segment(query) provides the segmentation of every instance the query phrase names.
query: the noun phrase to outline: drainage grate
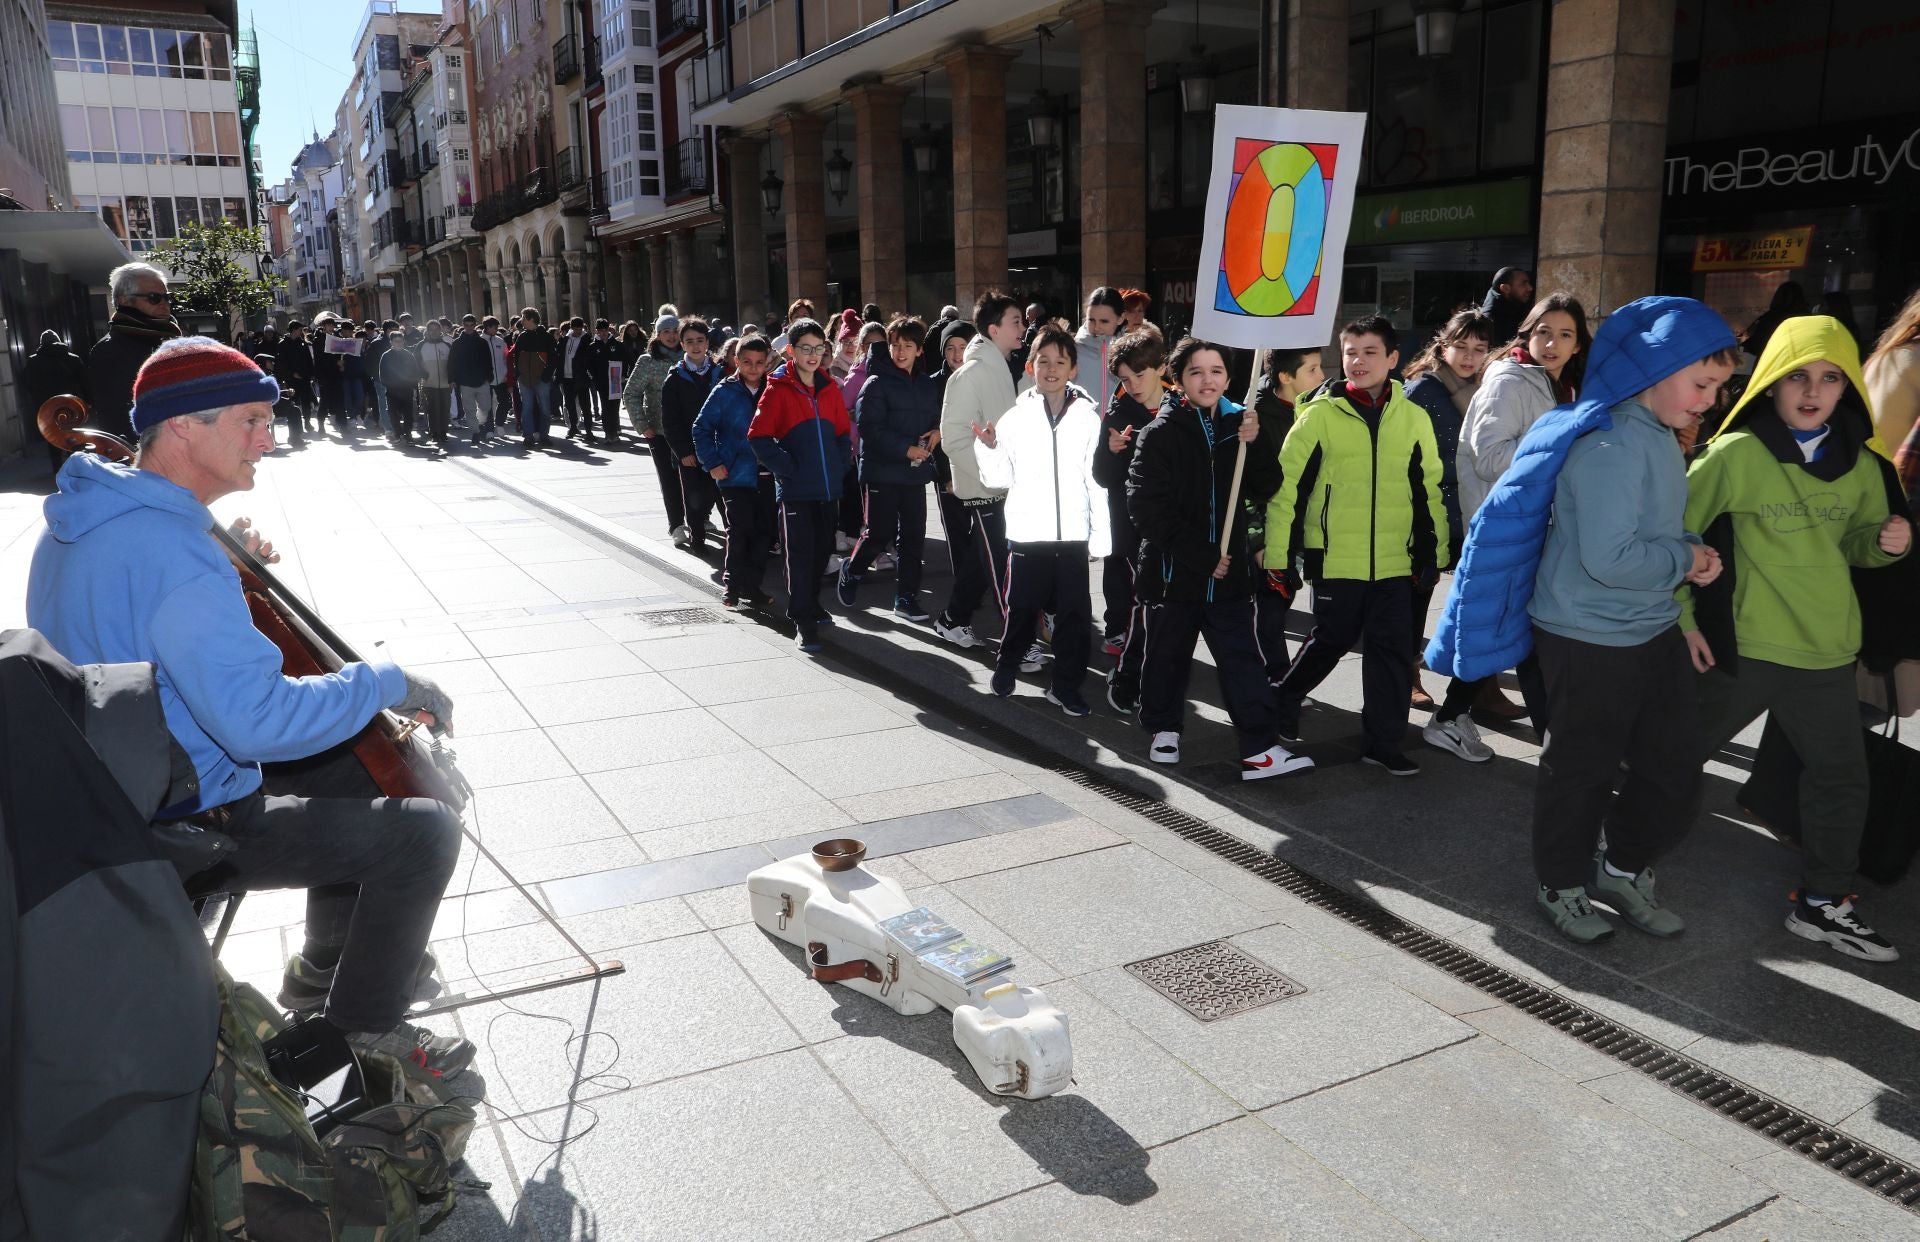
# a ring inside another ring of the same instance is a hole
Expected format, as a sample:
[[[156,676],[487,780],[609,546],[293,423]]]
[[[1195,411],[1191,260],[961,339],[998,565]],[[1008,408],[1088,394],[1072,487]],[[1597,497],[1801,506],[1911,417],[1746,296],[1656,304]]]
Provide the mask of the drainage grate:
[[[635,612],[630,615],[651,626],[663,628],[724,623],[725,617],[711,609],[703,607],[682,608]]]
[[[1038,765],[1118,804],[1222,858],[1573,1037],[1785,1147],[1823,1165],[1908,1211],[1920,1214],[1920,1171],[1797,1110],[1406,922],[1364,896],[1315,877],[1161,802],[1132,792],[1100,773],[1062,760],[1041,760]],[[999,720],[952,700],[922,681],[901,680],[883,665],[847,646],[836,646],[832,660],[883,677],[894,692],[1014,754],[1030,754],[1033,742]],[[493,480],[509,491],[608,544],[647,559],[692,586],[708,587],[636,540],[623,539],[520,492],[503,480]],[[702,621],[661,624],[696,624],[721,619],[704,608],[636,615],[645,619],[691,612],[705,614]],[[542,520],[509,518],[501,524]]]
[[[1125,965],[1125,970],[1202,1022],[1215,1021],[1303,994],[1305,987],[1226,941],[1213,941]]]

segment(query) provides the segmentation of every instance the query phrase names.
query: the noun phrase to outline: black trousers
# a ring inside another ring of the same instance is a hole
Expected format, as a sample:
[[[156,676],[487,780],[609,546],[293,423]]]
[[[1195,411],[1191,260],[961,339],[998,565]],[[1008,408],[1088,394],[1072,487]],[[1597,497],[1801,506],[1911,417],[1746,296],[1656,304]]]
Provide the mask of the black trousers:
[[[1104,577],[1111,578],[1116,564],[1125,575],[1126,583],[1123,589],[1128,603],[1120,636],[1122,648],[1112,675],[1115,681],[1137,691],[1140,685],[1145,652],[1147,606],[1138,599],[1137,539],[1129,542],[1126,556],[1119,552],[1120,544],[1116,543],[1116,552],[1104,559]],[[1108,618],[1112,615],[1112,588],[1102,583],[1108,602]],[[1108,630],[1109,639],[1114,633]]]
[[[856,464],[850,465],[843,477],[841,498],[838,502],[838,530],[857,540],[863,531],[864,516],[861,487],[858,475],[856,453]]]
[[[723,561],[723,586],[726,593],[743,598],[759,594],[770,549],[775,540],[776,506],[771,478],[763,478],[756,487],[724,487],[719,490],[727,523]]]
[[[1203,635],[1216,666],[1221,697],[1236,731],[1242,757],[1254,756],[1273,746],[1278,740],[1273,696],[1265,678],[1250,599],[1219,601],[1167,601],[1146,606],[1140,695],[1141,724],[1149,733],[1182,731],[1195,643]]]
[[[685,506],[682,490],[680,461],[673,453],[663,434],[645,439],[660,486],[669,533],[685,523]]]
[[[224,830],[238,845],[227,861],[237,891],[307,888],[306,938],[309,945],[339,949],[338,970],[324,1010],[329,1021],[346,1031],[389,1031],[403,1020],[442,897],[459,856],[460,820],[442,804],[421,798],[273,796],[258,792],[228,805],[233,817]]]
[[[1138,554],[1138,537],[1125,507],[1124,488],[1108,489],[1107,499],[1113,552],[1103,559],[1102,573],[1103,609],[1103,634],[1109,639],[1126,634],[1132,623],[1135,567],[1132,563]]]
[[[289,445],[302,446],[305,442],[304,414],[295,400],[284,394],[275,407],[275,414],[285,419],[288,429],[287,434]]]
[[[1087,542],[1081,541],[1012,543],[1009,554],[1007,618],[996,661],[997,670],[1016,670],[1034,641],[1042,613],[1054,615],[1052,685],[1055,690],[1077,691],[1085,677],[1090,652],[1092,614]]]
[[[1284,676],[1290,666],[1287,624],[1293,599],[1265,587],[1260,580],[1264,575],[1257,574],[1252,600],[1256,616],[1256,634],[1269,683],[1276,682]]]
[[[450,434],[450,403],[451,389],[423,386],[421,390],[423,411],[427,417],[429,437],[437,444],[445,444]]]
[[[1547,732],[1538,770],[1533,823],[1533,856],[1539,883],[1556,890],[1589,884],[1600,831],[1605,827],[1608,856],[1616,868],[1638,873],[1679,840],[1691,822],[1701,775],[1701,741],[1695,675],[1683,636],[1675,625],[1646,643],[1622,648],[1588,643],[1534,629],[1534,643],[1553,726]],[[1615,797],[1623,760],[1629,769]]]
[[[683,464],[678,467],[686,523],[690,532],[690,547],[698,550],[705,546],[713,510],[721,499],[714,479],[699,467],[697,463],[689,467]]]
[[[611,443],[619,439],[619,425],[621,408],[619,400],[609,395],[610,376],[602,375],[592,380],[599,404],[599,416],[603,437]]]
[[[1005,619],[1005,585],[1006,545],[1003,500],[961,501],[957,512],[965,524],[960,530],[949,524],[946,532],[953,561],[954,575],[945,616],[949,624],[968,626],[984,595],[991,589],[994,606]],[[949,512],[943,504],[943,518]]]
[[[583,376],[560,379],[561,398],[564,403],[569,436],[584,430],[588,436],[592,434],[592,410],[590,406],[590,385]]]
[[[885,546],[892,544],[898,566],[896,596],[917,594],[921,585],[926,527],[926,484],[915,484],[873,484],[863,486],[864,514],[860,537],[850,557],[851,574],[864,574]]]
[[[1277,686],[1277,708],[1283,720],[1296,720],[1303,701],[1360,639],[1362,643],[1363,725],[1369,746],[1395,752],[1402,747],[1410,710],[1409,693],[1414,663],[1411,636],[1412,578],[1403,577],[1372,581],[1322,579],[1314,583],[1315,626]]]
[[[806,501],[782,501],[780,505],[781,540],[787,580],[789,618],[803,628],[814,626],[825,613],[819,602],[820,582],[833,547],[840,502],[836,500]]]
[[[1536,733],[1544,737],[1550,723],[1547,699],[1536,652],[1524,657],[1515,668],[1523,701]],[[1442,722],[1450,721],[1468,712],[1488,686],[1498,686],[1498,674],[1467,682],[1456,678],[1450,680],[1440,706],[1436,709],[1435,720]]]
[[[409,441],[412,435],[415,412],[415,389],[390,389],[388,396],[389,411],[396,436]]]

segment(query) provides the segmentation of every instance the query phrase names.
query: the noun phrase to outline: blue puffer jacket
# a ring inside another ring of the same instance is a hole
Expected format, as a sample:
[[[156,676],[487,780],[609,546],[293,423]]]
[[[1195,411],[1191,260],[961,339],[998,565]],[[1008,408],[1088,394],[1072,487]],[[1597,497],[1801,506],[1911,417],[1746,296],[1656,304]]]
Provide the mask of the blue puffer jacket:
[[[736,375],[719,382],[709,393],[692,425],[692,435],[696,457],[702,469],[711,472],[714,467],[724,465],[729,473],[718,485],[723,488],[752,488],[757,486],[760,470],[758,459],[748,441],[748,434],[759,394]]]
[[[1532,651],[1532,624],[1528,610],[1550,521],[1557,480],[1573,442],[1589,432],[1612,426],[1610,409],[1706,356],[1738,344],[1719,314],[1691,298],[1646,297],[1620,307],[1595,333],[1579,401],[1551,409],[1528,429],[1511,464],[1473,518],[1441,620],[1425,654],[1428,669],[1472,681],[1514,666]]]
[[[867,361],[868,376],[859,392],[855,413],[859,434],[860,482],[869,485],[925,485],[934,478],[932,456],[916,463],[907,460],[907,449],[939,429],[944,384],[931,376],[909,375],[893,363],[887,344],[877,342],[870,346]]]

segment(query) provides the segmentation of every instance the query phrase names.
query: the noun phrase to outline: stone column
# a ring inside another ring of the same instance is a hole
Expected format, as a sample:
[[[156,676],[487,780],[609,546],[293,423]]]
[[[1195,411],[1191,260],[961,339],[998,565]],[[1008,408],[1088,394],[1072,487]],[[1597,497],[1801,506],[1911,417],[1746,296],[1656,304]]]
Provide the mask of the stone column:
[[[591,294],[585,283],[586,263],[586,253],[580,250],[566,250],[562,256],[567,276],[567,297],[572,305],[559,308],[553,313],[569,317],[577,316],[587,319],[590,327],[593,316]]]
[[[586,308],[582,313],[591,328],[596,319],[610,317],[607,306],[606,271],[600,251],[597,247],[584,251],[583,303]]]
[[[1346,52],[1349,38],[1350,17],[1348,0],[1285,0],[1287,13],[1285,34],[1286,102],[1289,107],[1329,110],[1346,110],[1348,94],[1348,60]]]
[[[823,120],[819,117],[796,111],[783,114],[775,124],[785,147],[783,202],[786,226],[786,262],[789,300],[807,296],[823,307],[827,291],[828,269],[826,248],[825,175],[822,147]]]
[[[513,301],[520,284],[520,276],[517,266],[505,265],[495,272],[495,314],[505,326],[517,312],[519,308]]]
[[[953,131],[955,278],[954,303],[965,311],[982,292],[1006,288],[1008,272],[1005,150],[1007,67],[1018,54],[1014,49],[969,44],[953,51],[941,61],[951,81],[953,100]]]
[[[668,244],[663,237],[648,238],[645,244],[648,274],[648,298],[644,308],[643,324],[650,333],[659,305],[674,301],[674,292],[669,281]]]
[[[903,105],[908,93],[906,87],[867,82],[845,92],[854,110],[856,127],[855,188],[859,226],[859,281],[863,301],[876,303],[889,315],[906,311],[905,181],[902,136]]]
[[[561,260],[558,256],[546,255],[539,262],[541,284],[534,303],[541,309],[543,322],[551,323],[558,322],[568,313],[562,305],[560,282]]]
[[[707,308],[703,299],[700,305],[695,305],[696,274],[695,233],[690,229],[682,229],[671,233],[668,237],[674,299],[686,316]]]
[[[737,324],[765,323],[771,302],[760,179],[764,139],[733,133],[722,139],[729,169],[729,243],[736,296]]]
[[[643,257],[636,248],[626,247],[617,252],[620,277],[620,298],[615,314],[622,323],[629,319],[640,321],[645,313],[642,285],[642,273]]]
[[[1141,287],[1146,283],[1146,163],[1145,32],[1160,0],[1083,0],[1064,11],[1080,40],[1082,293],[1100,286]]]
[[[464,248],[465,262],[468,284],[468,310],[478,318],[484,317],[488,313],[485,307],[485,278],[482,253],[478,247],[470,245]]]
[[[1541,294],[1562,289],[1580,298],[1591,320],[1598,320],[1615,307],[1653,291],[1657,261],[1675,0],[1558,0],[1552,17],[1536,285]]]

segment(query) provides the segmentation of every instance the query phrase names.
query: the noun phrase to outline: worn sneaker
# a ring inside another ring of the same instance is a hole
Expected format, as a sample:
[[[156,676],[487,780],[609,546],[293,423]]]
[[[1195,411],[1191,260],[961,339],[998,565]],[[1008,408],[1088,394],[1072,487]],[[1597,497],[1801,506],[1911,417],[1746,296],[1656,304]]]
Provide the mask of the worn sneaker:
[[[1117,657],[1124,653],[1125,645],[1125,635],[1109,635],[1103,639],[1103,651],[1106,656]]]
[[[289,960],[283,974],[283,986],[277,998],[281,1007],[294,1014],[307,1014],[323,1008],[337,972],[337,965],[323,969],[312,965],[297,951]],[[414,994],[418,995],[431,983],[437,970],[437,961],[430,950],[424,952],[414,981]]]
[[[1077,690],[1049,689],[1045,696],[1048,702],[1060,707],[1068,717],[1083,717],[1089,715],[1091,710],[1083,697]]]
[[[858,589],[862,579],[850,571],[850,566],[844,564],[838,573],[835,591],[836,597],[843,607],[850,609],[858,608]]]
[[[924,623],[931,617],[920,603],[917,595],[896,596],[893,608],[893,615],[898,618],[917,623]]]
[[[1121,677],[1117,670],[1108,676],[1106,694],[1107,700],[1113,709],[1123,715],[1131,715],[1138,708],[1138,688],[1132,679]]]
[[[1012,695],[1016,686],[1016,677],[1013,671],[1009,670],[996,668],[991,678],[990,685],[993,694],[998,697],[1006,698]]]
[[[1576,943],[1591,944],[1606,940],[1613,934],[1613,928],[1605,918],[1594,911],[1583,887],[1555,890],[1540,886],[1536,898],[1538,906],[1561,934]]]
[[[1362,753],[1361,758],[1364,763],[1383,768],[1392,775],[1398,777],[1409,777],[1418,775],[1420,770],[1418,764],[1401,752],[1375,749],[1370,747]]]
[[[892,571],[897,568],[897,561],[894,555],[888,552],[883,552],[877,555],[871,567],[871,572],[882,573]]]
[[[829,556],[822,577],[828,577],[837,576],[840,571],[847,561],[847,557],[838,554]]]
[[[1602,851],[1594,858],[1594,879],[1588,890],[1589,896],[1611,907],[1631,924],[1652,935],[1663,937],[1675,936],[1685,930],[1685,924],[1677,915],[1661,906],[1655,895],[1655,877],[1651,865],[1632,877],[1617,877],[1607,869]]]
[[[1469,763],[1484,763],[1494,758],[1494,752],[1481,738],[1478,728],[1468,715],[1463,714],[1453,720],[1443,722],[1436,718],[1422,728],[1422,738],[1430,745],[1453,754]]]
[[[937,636],[963,649],[975,647],[977,640],[971,625],[953,623],[943,614],[934,620],[933,629]]]
[[[1031,645],[1023,656],[1019,666],[1021,672],[1031,673],[1040,671],[1052,657],[1040,643],[1036,642]]]
[[[822,649],[816,628],[810,625],[806,625],[798,628],[796,641],[798,648],[802,653],[811,654],[818,654]]]
[[[761,591],[756,591],[740,597],[745,608],[764,611],[771,610],[774,606],[774,602],[771,596]]]
[[[691,533],[689,528],[685,523],[672,528],[670,539],[676,547],[685,547],[691,539]]]
[[[1154,734],[1150,746],[1149,757],[1152,762],[1171,765],[1180,762],[1180,733],[1163,730]]]
[[[1315,766],[1312,759],[1303,755],[1295,755],[1282,746],[1276,744],[1257,755],[1243,758],[1241,776],[1244,781],[1258,780],[1311,769]]]
[[[855,541],[843,532],[836,532],[835,539],[835,551],[843,555],[851,552]]]
[[[422,1027],[404,1022],[386,1033],[350,1032],[346,1041],[357,1051],[373,1051],[392,1057],[403,1064],[426,1072],[434,1077],[443,1077],[455,1074],[469,1066],[474,1059],[475,1047],[470,1041],[455,1036],[440,1036]]]
[[[1886,939],[1858,918],[1853,906],[1854,896],[1850,895],[1838,902],[1814,903],[1804,889],[1791,894],[1795,905],[1786,920],[1787,930],[1802,938],[1826,943],[1842,954],[1863,960],[1881,962],[1897,960],[1899,953]]]
[[[731,592],[723,593],[721,602],[724,609],[731,611],[737,611],[741,606],[741,601],[739,597]]]

